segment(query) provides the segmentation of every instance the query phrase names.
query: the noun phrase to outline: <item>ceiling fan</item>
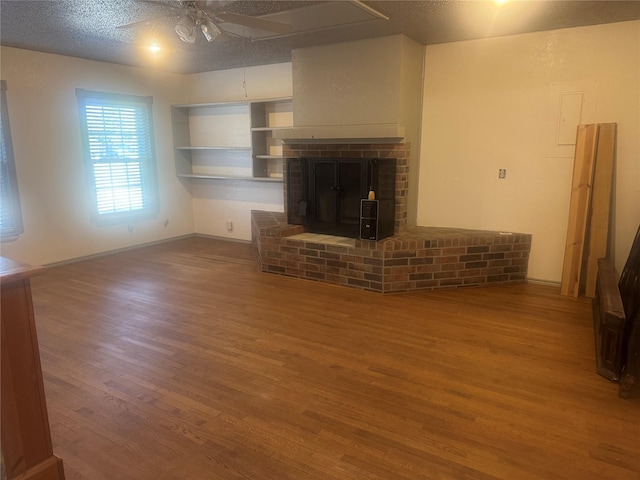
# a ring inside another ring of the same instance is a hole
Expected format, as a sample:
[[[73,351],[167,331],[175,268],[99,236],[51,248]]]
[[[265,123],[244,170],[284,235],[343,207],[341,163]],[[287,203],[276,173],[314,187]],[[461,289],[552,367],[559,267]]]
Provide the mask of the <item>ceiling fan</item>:
[[[141,3],[147,3],[161,6],[170,10],[168,14],[124,25],[117,28],[132,28],[144,25],[153,25],[154,21],[163,18],[174,18],[176,22],[173,29],[183,43],[194,44],[199,31],[208,42],[212,42],[224,33],[234,36],[244,36],[225,30],[225,24],[233,24],[254,29],[282,34],[290,33],[291,25],[250,16],[223,11],[223,8],[234,1],[214,0],[204,0],[194,1],[176,0],[176,6],[154,0],[137,0]]]

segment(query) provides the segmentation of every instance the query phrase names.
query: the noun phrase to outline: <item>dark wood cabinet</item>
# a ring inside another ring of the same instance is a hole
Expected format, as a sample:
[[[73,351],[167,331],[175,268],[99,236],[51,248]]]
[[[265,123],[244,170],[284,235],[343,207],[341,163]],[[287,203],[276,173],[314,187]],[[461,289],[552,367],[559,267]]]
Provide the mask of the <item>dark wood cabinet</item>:
[[[62,460],[53,454],[48,415],[46,406],[38,343],[31,295],[30,278],[43,272],[42,268],[34,267],[0,257],[1,275],[1,437],[3,464],[7,479],[34,480],[64,480],[64,474]]]

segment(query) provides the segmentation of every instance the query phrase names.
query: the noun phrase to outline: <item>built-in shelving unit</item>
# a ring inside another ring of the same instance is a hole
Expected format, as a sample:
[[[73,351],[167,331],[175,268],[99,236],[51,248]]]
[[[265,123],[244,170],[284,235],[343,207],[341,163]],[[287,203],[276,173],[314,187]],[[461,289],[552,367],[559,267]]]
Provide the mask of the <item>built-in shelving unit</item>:
[[[266,100],[239,102],[226,102],[176,105],[172,106],[173,133],[175,152],[176,174],[182,178],[190,178],[220,180],[237,180],[271,182],[282,182],[283,172],[282,141],[272,136],[275,130],[292,127],[292,98],[280,98]]]

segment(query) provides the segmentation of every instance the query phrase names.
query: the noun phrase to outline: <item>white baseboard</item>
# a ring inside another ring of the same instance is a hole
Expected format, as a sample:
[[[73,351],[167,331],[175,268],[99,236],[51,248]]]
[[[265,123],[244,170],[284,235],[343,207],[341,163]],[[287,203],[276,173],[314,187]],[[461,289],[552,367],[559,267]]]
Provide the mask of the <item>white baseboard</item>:
[[[192,237],[198,235],[193,233],[145,243],[144,243],[107,251],[69,259],[42,265],[48,267],[55,267],[103,257],[106,256],[119,253],[161,244],[179,240]]]

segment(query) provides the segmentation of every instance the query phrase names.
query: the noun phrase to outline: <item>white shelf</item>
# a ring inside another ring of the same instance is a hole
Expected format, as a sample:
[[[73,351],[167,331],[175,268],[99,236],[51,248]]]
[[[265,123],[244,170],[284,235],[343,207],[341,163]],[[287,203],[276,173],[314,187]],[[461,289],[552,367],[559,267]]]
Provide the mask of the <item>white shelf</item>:
[[[204,151],[209,150],[238,151],[250,151],[252,147],[238,147],[216,146],[179,146],[174,148],[178,150],[183,150],[187,151],[200,150]]]
[[[216,107],[223,107],[246,106],[252,102],[244,101],[230,101],[228,102],[224,101],[222,102],[201,103],[185,104],[181,104],[173,105],[174,108],[189,109],[203,108]]]
[[[177,177],[190,179],[236,180],[266,182],[282,182],[283,163],[282,150],[282,143],[273,132],[283,130],[290,130],[293,118],[291,97],[261,100],[184,104],[172,106],[172,116],[176,171]],[[253,175],[243,175],[245,170]],[[223,170],[228,170],[230,174],[226,175]]]
[[[280,130],[290,129],[294,128],[291,126],[279,126],[275,127],[252,127],[251,130],[253,132],[265,131],[268,132]]]
[[[176,174],[180,178],[196,179],[219,180],[236,180],[243,181],[275,183],[282,183],[283,179],[282,177],[260,177],[238,176],[213,175],[199,174]]]

